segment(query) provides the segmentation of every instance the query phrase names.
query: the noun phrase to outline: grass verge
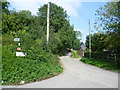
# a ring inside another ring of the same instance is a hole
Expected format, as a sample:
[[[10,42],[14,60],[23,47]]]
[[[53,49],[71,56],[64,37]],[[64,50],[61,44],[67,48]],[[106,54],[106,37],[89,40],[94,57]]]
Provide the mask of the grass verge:
[[[116,62],[110,62],[103,60],[99,59],[95,59],[91,58],[92,59],[87,58],[83,58],[79,61],[81,61],[87,64],[92,64],[90,65],[96,66],[100,68],[107,69],[105,70],[110,70],[120,72],[120,68],[118,63]]]

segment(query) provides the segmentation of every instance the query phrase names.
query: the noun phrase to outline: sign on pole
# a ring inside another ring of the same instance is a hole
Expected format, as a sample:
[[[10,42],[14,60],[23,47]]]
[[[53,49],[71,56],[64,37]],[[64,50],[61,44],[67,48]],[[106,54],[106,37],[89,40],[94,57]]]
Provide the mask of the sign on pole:
[[[16,52],[16,56],[26,56],[26,52],[25,54],[22,52]]]
[[[14,38],[14,41],[20,41],[20,38]]]
[[[18,43],[18,46],[20,46],[20,43]]]

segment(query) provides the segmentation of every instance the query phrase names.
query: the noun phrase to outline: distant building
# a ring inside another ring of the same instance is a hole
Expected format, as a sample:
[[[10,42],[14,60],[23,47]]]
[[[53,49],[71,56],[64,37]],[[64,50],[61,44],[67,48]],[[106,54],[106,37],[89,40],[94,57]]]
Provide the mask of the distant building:
[[[80,44],[80,49],[79,47],[78,54],[82,57],[84,57],[84,52],[86,48],[86,47],[82,41]]]

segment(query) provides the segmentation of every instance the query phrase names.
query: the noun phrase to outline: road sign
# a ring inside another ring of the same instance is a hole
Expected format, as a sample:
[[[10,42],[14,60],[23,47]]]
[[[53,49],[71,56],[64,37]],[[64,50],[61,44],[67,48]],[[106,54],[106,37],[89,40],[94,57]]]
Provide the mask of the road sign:
[[[20,41],[20,38],[14,38],[14,41]]]
[[[16,52],[16,56],[27,56],[22,52]]]
[[[19,47],[15,50],[19,51],[23,50]]]

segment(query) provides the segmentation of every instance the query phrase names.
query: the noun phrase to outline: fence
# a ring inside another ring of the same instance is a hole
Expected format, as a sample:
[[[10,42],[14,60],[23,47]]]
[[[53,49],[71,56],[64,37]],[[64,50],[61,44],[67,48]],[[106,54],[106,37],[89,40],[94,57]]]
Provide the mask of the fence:
[[[104,60],[114,62],[120,62],[120,54],[114,54],[102,52],[101,53],[97,52],[96,54],[96,52],[92,52],[91,54],[91,58],[95,58]],[[85,53],[85,57],[89,58],[89,53]]]

